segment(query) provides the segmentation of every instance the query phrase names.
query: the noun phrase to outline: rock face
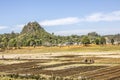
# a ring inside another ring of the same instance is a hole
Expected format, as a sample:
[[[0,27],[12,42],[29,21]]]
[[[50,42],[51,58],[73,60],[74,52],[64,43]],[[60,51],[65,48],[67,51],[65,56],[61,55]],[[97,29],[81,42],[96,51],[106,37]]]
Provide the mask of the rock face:
[[[17,38],[20,42],[22,44],[24,45],[22,46],[30,46],[34,44],[37,45],[41,45],[45,43],[46,42],[50,42],[49,38],[50,39],[51,38],[51,34],[44,30],[45,29],[41,27],[39,23],[35,22],[29,22],[28,24],[24,26],[20,34]]]
[[[51,36],[51,34],[44,30],[45,29],[41,27],[39,23],[35,22],[30,22],[26,25],[25,25],[21,32],[20,36],[31,38],[36,39],[44,39],[46,37]]]
[[[25,25],[21,32],[21,34],[27,33],[31,33],[29,34],[34,33],[41,32],[45,32],[45,30],[40,26],[41,25],[36,22],[30,22],[26,25]]]

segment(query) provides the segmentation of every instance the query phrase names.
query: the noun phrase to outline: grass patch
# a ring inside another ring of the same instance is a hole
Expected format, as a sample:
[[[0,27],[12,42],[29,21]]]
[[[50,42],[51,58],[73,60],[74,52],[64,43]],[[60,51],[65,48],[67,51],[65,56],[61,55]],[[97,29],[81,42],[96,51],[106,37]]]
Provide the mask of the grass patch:
[[[23,78],[24,79],[16,78],[6,77],[8,76],[4,77],[0,77],[0,80],[37,80],[35,79],[25,79]]]
[[[22,47],[21,49],[7,50],[4,52],[2,53],[47,53],[62,52],[96,52],[111,51],[120,51],[120,46],[114,45],[102,45],[104,46],[98,45],[90,45],[88,46],[72,46],[58,47],[35,47],[37,48],[29,47]]]

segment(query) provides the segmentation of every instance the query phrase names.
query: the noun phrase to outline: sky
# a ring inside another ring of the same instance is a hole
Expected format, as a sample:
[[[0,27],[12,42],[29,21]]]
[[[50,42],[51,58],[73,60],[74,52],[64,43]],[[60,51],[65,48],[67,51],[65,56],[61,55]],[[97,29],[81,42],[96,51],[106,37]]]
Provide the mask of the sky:
[[[53,33],[57,35],[70,35],[74,34],[81,35],[86,34],[89,32],[96,32],[102,35],[115,34],[116,34],[120,33],[120,0],[0,0],[0,34],[7,33],[11,33],[12,31],[17,32],[21,32],[22,28],[29,22],[37,21],[45,30],[51,33]]]

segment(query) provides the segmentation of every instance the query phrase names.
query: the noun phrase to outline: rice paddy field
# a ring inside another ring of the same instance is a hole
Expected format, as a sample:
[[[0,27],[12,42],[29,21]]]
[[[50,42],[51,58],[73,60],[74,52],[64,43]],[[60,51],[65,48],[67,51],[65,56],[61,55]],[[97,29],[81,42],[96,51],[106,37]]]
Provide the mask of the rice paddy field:
[[[77,46],[57,47],[38,47],[34,48],[30,47],[13,50],[8,50],[0,53],[0,80],[84,80],[120,80],[120,46],[113,46],[109,45],[111,46],[91,46],[85,47]],[[37,76],[38,74],[39,76],[39,77]]]

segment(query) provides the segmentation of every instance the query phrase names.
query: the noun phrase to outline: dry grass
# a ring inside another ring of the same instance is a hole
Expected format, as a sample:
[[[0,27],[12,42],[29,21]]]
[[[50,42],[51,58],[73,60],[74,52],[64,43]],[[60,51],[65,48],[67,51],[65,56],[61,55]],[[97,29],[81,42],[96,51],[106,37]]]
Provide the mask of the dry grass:
[[[10,64],[23,63],[27,62],[28,61],[24,61],[20,60],[22,61],[18,60],[0,60],[0,64],[5,65]]]
[[[0,80],[35,80],[37,79],[22,79],[18,78],[16,79],[16,78],[4,77],[0,77]]]
[[[72,46],[58,47],[35,47],[37,48],[29,47],[22,47],[21,49],[7,50],[3,53],[48,53],[63,52],[101,52],[105,51],[103,52],[114,51],[120,51],[120,46],[116,45],[102,45],[104,46],[98,45],[88,45],[90,46],[85,47],[87,46]]]

